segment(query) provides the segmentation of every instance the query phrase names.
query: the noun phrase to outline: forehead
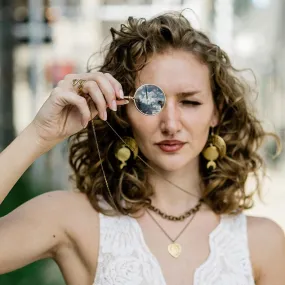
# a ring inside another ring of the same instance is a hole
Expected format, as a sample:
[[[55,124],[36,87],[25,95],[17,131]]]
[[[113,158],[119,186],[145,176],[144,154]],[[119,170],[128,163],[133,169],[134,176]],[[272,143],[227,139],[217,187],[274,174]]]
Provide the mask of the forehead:
[[[148,60],[148,64],[139,72],[136,81],[136,87],[146,83],[153,84],[160,86],[163,90],[167,90],[169,92],[175,92],[184,91],[180,89],[187,89],[204,90],[210,88],[209,71],[208,67],[196,58],[192,53],[184,51],[171,50],[161,54],[155,54]]]

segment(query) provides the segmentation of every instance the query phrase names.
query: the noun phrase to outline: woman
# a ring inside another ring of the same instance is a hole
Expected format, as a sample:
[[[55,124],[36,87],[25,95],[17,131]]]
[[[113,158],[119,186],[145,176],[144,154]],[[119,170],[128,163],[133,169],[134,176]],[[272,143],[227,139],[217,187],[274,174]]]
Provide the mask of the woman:
[[[263,162],[257,151],[263,139],[267,135],[247,105],[246,85],[235,76],[235,70],[225,52],[215,45],[202,33],[194,29],[182,15],[174,13],[159,16],[148,21],[131,19],[118,31],[111,29],[113,38],[103,64],[97,72],[69,75],[60,81],[29,126],[1,153],[0,195],[2,201],[25,170],[40,156],[71,135],[70,162],[74,172],[77,191],[55,191],[38,196],[0,219],[0,274],[8,272],[37,260],[50,257],[57,261],[67,284],[126,285],[181,284],[247,284],[285,284],[285,244],[284,233],[274,222],[266,218],[246,217],[243,211],[252,207],[252,194],[245,193],[245,181],[249,174],[256,175]]]

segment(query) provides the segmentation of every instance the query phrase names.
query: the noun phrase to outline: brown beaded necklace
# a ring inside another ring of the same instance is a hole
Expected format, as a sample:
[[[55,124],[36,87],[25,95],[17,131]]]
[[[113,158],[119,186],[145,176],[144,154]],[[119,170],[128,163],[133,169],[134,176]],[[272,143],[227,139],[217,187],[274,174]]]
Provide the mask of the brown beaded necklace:
[[[148,209],[158,214],[164,219],[166,219],[172,221],[183,221],[190,216],[194,214],[199,210],[201,205],[203,201],[201,198],[196,205],[194,207],[187,211],[183,214],[179,216],[175,216],[169,215],[165,213],[164,214],[161,210],[150,204],[148,207]]]

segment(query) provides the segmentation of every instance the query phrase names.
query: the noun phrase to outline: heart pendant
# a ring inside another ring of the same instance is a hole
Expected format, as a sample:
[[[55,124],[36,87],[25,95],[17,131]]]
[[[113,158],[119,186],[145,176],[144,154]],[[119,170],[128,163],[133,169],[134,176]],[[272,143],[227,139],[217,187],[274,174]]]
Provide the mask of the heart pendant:
[[[175,258],[179,257],[179,256],[181,253],[182,252],[182,248],[180,244],[176,243],[171,243],[173,244],[169,244],[168,247],[168,251],[171,255],[172,256]]]

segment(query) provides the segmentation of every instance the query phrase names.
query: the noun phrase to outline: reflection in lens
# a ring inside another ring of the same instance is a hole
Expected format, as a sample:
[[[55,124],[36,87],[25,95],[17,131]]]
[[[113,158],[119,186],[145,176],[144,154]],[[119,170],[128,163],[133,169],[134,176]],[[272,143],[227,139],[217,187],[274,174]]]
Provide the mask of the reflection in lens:
[[[163,108],[165,104],[165,99],[166,101],[165,95],[161,88],[155,85],[150,84],[146,84],[141,86],[136,90],[134,97],[134,101],[136,106],[141,113],[148,115],[154,115],[159,113]]]

